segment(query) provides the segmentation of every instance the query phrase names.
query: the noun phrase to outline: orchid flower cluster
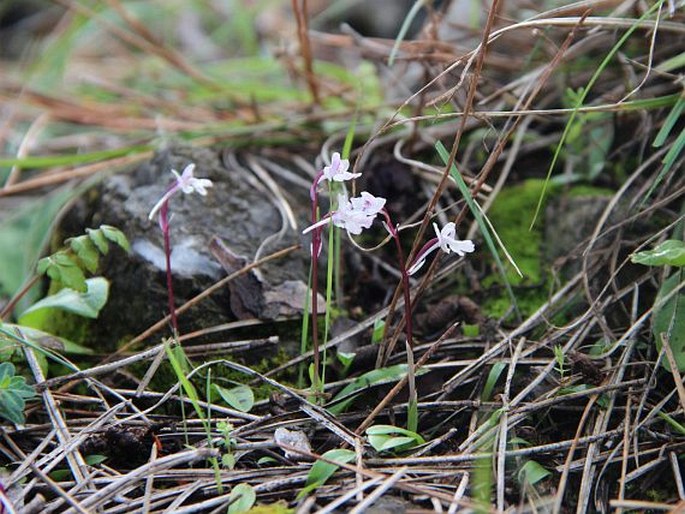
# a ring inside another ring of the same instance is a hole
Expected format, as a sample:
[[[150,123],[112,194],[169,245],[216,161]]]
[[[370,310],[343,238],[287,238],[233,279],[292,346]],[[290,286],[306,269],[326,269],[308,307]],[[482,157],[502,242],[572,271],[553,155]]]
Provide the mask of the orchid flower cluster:
[[[328,181],[330,185],[358,178],[362,174],[349,172],[349,161],[341,158],[340,154],[336,152],[332,156],[330,165],[325,167],[315,178],[310,189],[310,195],[312,203],[312,224],[302,232],[312,232],[311,254],[313,263],[312,268],[311,309],[312,321],[312,344],[314,356],[313,371],[313,384],[315,388],[323,390],[319,377],[320,358],[317,337],[317,270],[316,261],[320,255],[322,244],[321,234],[324,226],[331,223],[353,235],[357,235],[369,228],[380,213],[384,219],[383,225],[395,242],[399,260],[399,266],[402,276],[402,286],[404,298],[407,363],[410,370],[414,368],[412,335],[411,302],[409,287],[409,276],[421,268],[429,254],[439,248],[448,253],[454,252],[462,256],[475,250],[472,240],[463,241],[456,239],[456,225],[452,222],[447,224],[440,231],[434,223],[436,237],[424,245],[411,266],[406,268],[397,227],[393,224],[385,207],[386,199],[364,191],[357,197],[348,198],[345,187],[337,196],[337,207],[318,220],[318,201],[317,188],[322,181]],[[408,430],[416,431],[418,420],[418,401],[413,370],[407,376],[409,393]]]
[[[338,195],[338,208],[317,221],[313,218],[313,224],[306,228],[303,233],[316,232],[329,222],[353,235],[359,235],[365,229],[370,228],[376,216],[380,213],[386,218],[386,229],[394,238],[396,229],[390,222],[389,215],[385,209],[386,199],[381,197],[377,197],[365,191],[361,192],[359,197],[348,198],[346,191]],[[448,254],[453,252],[460,256],[473,252],[476,248],[471,240],[459,240],[456,236],[456,226],[454,222],[449,222],[441,230],[434,222],[436,237],[427,242],[417,255],[413,263],[407,270],[408,274],[412,275],[424,265],[427,256],[439,248]],[[360,177],[361,173],[348,173],[349,163],[348,159],[341,159],[340,154],[336,152],[332,156],[330,165],[325,167],[313,182],[311,193],[312,203],[316,204],[316,188],[324,180],[331,182],[343,182]],[[317,257],[320,251],[320,246],[316,253]]]
[[[175,176],[175,180],[160,199],[153,207],[148,216],[151,221],[157,215],[159,225],[163,233],[166,268],[166,273],[169,313],[172,328],[175,336],[178,334],[178,326],[177,322],[172,280],[171,263],[170,229],[168,211],[170,199],[180,191],[184,194],[191,194],[195,192],[203,196],[207,196],[207,188],[212,187],[213,184],[211,180],[204,178],[198,178],[194,176],[195,164],[190,162],[184,169],[180,175],[176,170],[172,169],[171,172]]]

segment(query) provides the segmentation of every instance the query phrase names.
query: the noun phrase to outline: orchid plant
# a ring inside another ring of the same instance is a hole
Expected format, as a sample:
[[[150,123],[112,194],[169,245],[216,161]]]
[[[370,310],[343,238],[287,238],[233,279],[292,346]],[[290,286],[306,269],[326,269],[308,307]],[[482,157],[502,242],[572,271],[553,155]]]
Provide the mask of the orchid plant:
[[[213,182],[206,178],[194,177],[195,163],[189,163],[180,175],[174,168],[171,172],[175,178],[164,194],[151,210],[148,216],[151,221],[157,216],[159,225],[163,233],[169,313],[175,345],[164,343],[164,349],[173,370],[177,377],[183,392],[187,395],[207,434],[207,444],[213,449],[211,422],[205,418],[204,413],[200,406],[197,390],[186,374],[184,368],[187,358],[179,342],[179,334],[172,280],[169,205],[172,198],[180,192],[186,195],[196,193],[202,196],[207,196],[207,189],[213,186]],[[217,457],[210,457],[209,460],[213,466],[217,489],[220,494],[224,491],[221,480],[219,463]],[[208,385],[211,375],[211,367],[208,373]]]
[[[324,181],[342,183],[360,177],[361,173],[349,173],[349,161],[336,152],[331,156],[331,164],[325,167],[315,178],[310,189],[310,195],[312,203],[312,224],[302,232],[312,234],[311,257],[313,262],[312,271],[311,305],[312,325],[312,342],[314,357],[313,385],[315,390],[322,388],[319,378],[320,362],[317,329],[317,270],[316,261],[321,253],[323,227],[331,224],[344,230],[350,235],[359,235],[365,229],[370,228],[379,213],[384,217],[383,225],[395,242],[396,246],[402,279],[406,321],[405,325],[408,372],[409,403],[408,414],[408,429],[416,432],[418,421],[417,397],[413,371],[413,343],[409,276],[419,270],[425,262],[427,256],[438,248],[447,253],[455,253],[461,256],[474,251],[475,247],[471,240],[457,240],[455,223],[449,222],[441,230],[433,224],[437,236],[425,244],[408,268],[405,263],[397,226],[393,223],[388,212],[385,208],[386,198],[377,197],[366,191],[362,191],[359,196],[349,198],[345,189],[337,195],[337,207],[318,220],[318,200],[317,189],[319,184]]]
[[[175,338],[178,334],[178,325],[177,321],[173,288],[171,265],[170,226],[170,220],[168,212],[170,199],[181,191],[184,194],[191,194],[195,192],[203,196],[207,196],[207,188],[212,187],[213,184],[211,180],[204,178],[198,178],[194,176],[195,164],[190,162],[184,169],[180,175],[176,170],[172,169],[171,172],[175,176],[175,180],[169,187],[165,193],[153,207],[148,216],[151,221],[158,215],[158,223],[163,233],[166,270],[166,275],[168,299],[168,303],[172,328]]]

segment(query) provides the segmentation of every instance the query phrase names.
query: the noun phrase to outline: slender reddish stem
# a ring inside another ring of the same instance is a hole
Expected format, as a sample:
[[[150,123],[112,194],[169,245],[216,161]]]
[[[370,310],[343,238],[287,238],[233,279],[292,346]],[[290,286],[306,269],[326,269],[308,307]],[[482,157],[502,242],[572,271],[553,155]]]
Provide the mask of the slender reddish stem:
[[[409,284],[409,275],[406,268],[403,252],[400,241],[399,234],[390,217],[386,209],[381,211],[386,220],[386,226],[388,231],[394,240],[396,245],[398,256],[399,265],[402,277],[403,291],[405,303],[405,315],[406,319],[405,326],[405,330],[408,343],[413,347],[413,338],[412,311]]]
[[[17,304],[39,280],[42,276],[36,274],[28,281],[24,285],[14,296],[7,304],[0,313],[0,321],[11,314]]]
[[[174,336],[178,336],[178,327],[175,304],[175,298],[173,290],[173,286],[171,262],[170,227],[168,216],[168,202],[165,202],[161,208],[159,214],[159,224],[163,233],[166,268],[166,279],[168,298],[168,306],[170,315],[170,319]]]
[[[312,338],[312,348],[314,359],[314,369],[313,386],[315,390],[319,388],[320,382],[320,359],[318,337],[318,258],[322,243],[321,238],[323,227],[318,227],[313,230],[312,235],[311,253],[312,265],[311,302]],[[319,172],[315,178],[310,189],[310,196],[312,208],[311,215],[313,225],[318,221],[318,197],[316,193],[316,189],[319,181],[323,173]]]
[[[418,411],[418,397],[416,388],[415,373],[415,363],[413,351],[413,335],[412,312],[411,299],[409,285],[409,275],[405,265],[404,257],[398,232],[389,215],[386,209],[382,209],[381,212],[385,218],[387,229],[395,241],[402,278],[402,286],[405,303],[405,319],[407,371],[407,381],[409,401],[408,404],[408,412],[407,427],[409,431],[417,431]]]

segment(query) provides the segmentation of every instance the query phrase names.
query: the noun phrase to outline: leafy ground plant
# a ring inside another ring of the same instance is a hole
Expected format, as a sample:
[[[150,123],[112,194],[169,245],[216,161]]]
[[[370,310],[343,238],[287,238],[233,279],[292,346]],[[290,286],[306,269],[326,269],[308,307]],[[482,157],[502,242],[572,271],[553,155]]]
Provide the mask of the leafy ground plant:
[[[19,424],[23,424],[25,420],[24,411],[26,400],[31,399],[35,396],[35,392],[33,388],[26,383],[26,379],[22,376],[15,376],[15,368],[13,364],[8,362],[2,362],[0,365],[0,416],[13,423]]]

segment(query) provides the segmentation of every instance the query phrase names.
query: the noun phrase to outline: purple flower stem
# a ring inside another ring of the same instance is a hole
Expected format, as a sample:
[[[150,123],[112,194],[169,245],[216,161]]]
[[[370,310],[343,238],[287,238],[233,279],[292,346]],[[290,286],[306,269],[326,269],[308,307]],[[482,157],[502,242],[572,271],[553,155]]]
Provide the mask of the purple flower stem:
[[[390,216],[386,209],[382,209],[381,212],[386,220],[386,227],[395,242],[398,255],[398,259],[402,278],[404,301],[405,299],[405,315],[406,319],[405,326],[405,330],[408,343],[413,347],[413,328],[411,316],[411,304],[409,284],[409,275],[405,266],[404,257],[397,229],[392,223]]]
[[[175,298],[173,290],[172,272],[171,265],[170,225],[168,218],[168,201],[163,203],[159,213],[159,225],[163,232],[165,259],[166,265],[166,279],[168,298],[168,304],[172,329],[175,338],[178,334],[178,326],[175,305]]]
[[[402,277],[402,287],[404,296],[406,345],[407,363],[407,381],[409,396],[407,429],[416,433],[418,426],[418,417],[417,413],[418,399],[415,380],[415,366],[413,350],[413,335],[412,312],[411,300],[409,284],[409,276],[406,266],[398,232],[389,215],[388,211],[385,208],[380,211],[385,218],[386,222],[385,224],[388,231],[394,240],[396,245],[398,256],[399,265]]]
[[[322,243],[321,234],[324,227],[316,227],[312,233],[311,253],[312,263],[311,302],[312,338],[312,348],[314,360],[313,389],[318,392],[320,385],[320,357],[318,339],[318,270],[317,262]],[[311,215],[313,224],[318,221],[318,197],[316,191],[319,182],[324,172],[319,172],[313,181],[310,190],[310,196],[312,208]]]

